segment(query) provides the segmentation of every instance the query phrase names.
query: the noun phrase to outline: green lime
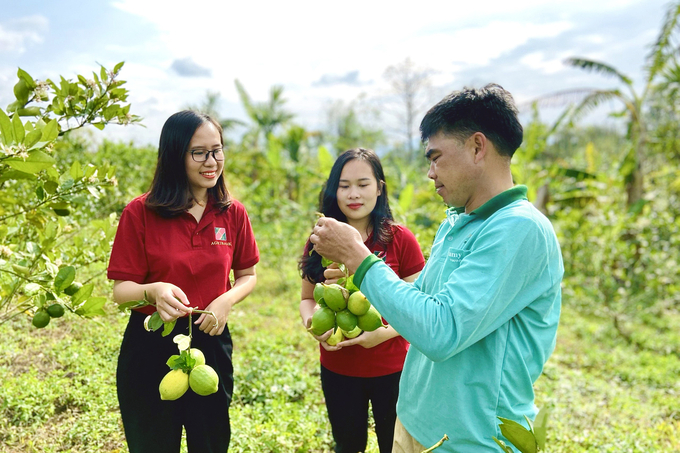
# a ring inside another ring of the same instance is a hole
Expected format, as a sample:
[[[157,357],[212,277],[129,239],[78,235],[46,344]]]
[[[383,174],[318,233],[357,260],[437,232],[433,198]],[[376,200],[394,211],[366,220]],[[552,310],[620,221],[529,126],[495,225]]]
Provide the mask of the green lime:
[[[313,297],[316,302],[319,303],[320,299],[322,299],[324,294],[324,284],[320,283],[316,283],[313,293]]]
[[[219,378],[214,369],[208,365],[203,364],[195,367],[191,372],[189,376],[189,384],[192,390],[199,395],[206,396],[211,394],[217,392],[218,388]]]
[[[335,312],[331,309],[327,307],[323,307],[318,310],[314,313],[312,317],[311,330],[316,336],[322,335],[329,330],[335,327]]]
[[[375,307],[371,306],[366,314],[358,317],[357,326],[363,330],[368,332],[373,331],[380,327],[387,327],[382,321],[382,317]]]
[[[70,296],[72,296],[83,286],[82,283],[78,282],[74,282],[66,288],[64,289],[64,293]]]
[[[364,315],[368,310],[371,305],[368,300],[361,291],[355,291],[349,296],[348,303],[348,308],[350,312],[357,316]]]
[[[45,309],[39,309],[34,315],[32,319],[32,323],[35,327],[39,328],[43,328],[49,324],[50,320],[50,316]]]
[[[324,292],[323,297],[327,306],[337,312],[342,310],[347,307],[347,300],[349,296],[349,292],[345,288],[340,285],[336,284],[324,285]]]
[[[54,318],[58,318],[64,315],[65,311],[64,306],[58,303],[53,304],[46,308],[46,310],[50,317]]]
[[[357,321],[357,316],[352,313],[347,309],[339,311],[336,315],[336,323],[342,330],[349,331],[353,330],[357,325],[358,319]]]
[[[348,332],[347,331],[343,331],[343,335],[348,339],[350,339],[354,338],[358,336],[363,332],[362,329],[357,326],[354,329]]]
[[[206,364],[205,363],[205,357],[201,350],[200,350],[196,348],[191,348],[190,351],[191,357],[195,359],[195,363],[194,367],[198,366]]]
[[[333,346],[343,340],[343,333],[341,329],[337,328],[336,330],[326,341],[327,344]]]
[[[160,396],[162,400],[175,400],[181,397],[189,388],[189,375],[180,369],[172,370],[165,375],[160,384],[159,387]]]

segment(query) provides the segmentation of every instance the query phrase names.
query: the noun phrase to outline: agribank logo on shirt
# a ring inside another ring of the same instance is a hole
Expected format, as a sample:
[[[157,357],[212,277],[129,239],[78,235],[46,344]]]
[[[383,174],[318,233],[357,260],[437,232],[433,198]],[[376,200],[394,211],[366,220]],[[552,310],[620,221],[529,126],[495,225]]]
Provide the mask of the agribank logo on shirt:
[[[215,227],[214,229],[215,235],[215,240],[211,242],[211,245],[222,245],[231,246],[232,242],[226,241],[226,228]]]

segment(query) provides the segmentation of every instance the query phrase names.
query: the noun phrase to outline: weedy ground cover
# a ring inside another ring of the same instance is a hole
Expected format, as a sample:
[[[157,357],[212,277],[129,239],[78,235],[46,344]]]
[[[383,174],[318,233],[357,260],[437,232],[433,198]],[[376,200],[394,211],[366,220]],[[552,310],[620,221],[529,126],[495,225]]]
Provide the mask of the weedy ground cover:
[[[118,410],[115,386],[115,370],[119,345],[126,319],[110,302],[107,316],[89,323],[67,315],[43,329],[32,328],[28,316],[0,325],[0,452],[127,452]],[[537,404],[551,409],[547,441],[548,452],[663,452],[680,451],[680,360],[677,356],[638,351],[616,336],[606,320],[584,318],[565,304],[556,351],[536,385]],[[301,325],[297,309],[299,301],[299,280],[293,259],[273,261],[264,256],[258,268],[259,282],[256,291],[233,310],[229,326],[234,337],[235,387],[232,408],[232,452],[332,452],[332,438],[320,387],[317,345]],[[371,432],[368,452],[378,452],[375,437]],[[102,282],[102,291],[107,291],[106,282]]]

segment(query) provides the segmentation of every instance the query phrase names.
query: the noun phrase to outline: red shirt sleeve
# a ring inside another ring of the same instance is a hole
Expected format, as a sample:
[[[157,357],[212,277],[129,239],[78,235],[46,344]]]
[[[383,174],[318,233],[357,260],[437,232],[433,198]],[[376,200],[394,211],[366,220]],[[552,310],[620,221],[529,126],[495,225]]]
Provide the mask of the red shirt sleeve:
[[[239,202],[234,200],[230,209],[235,209],[239,229],[238,230],[237,243],[235,244],[232,269],[238,270],[250,268],[259,262],[259,252],[252,226],[244,206]]]
[[[145,252],[145,218],[144,195],[132,200],[123,210],[114,240],[106,278],[114,280],[127,280],[143,284],[145,277],[148,273],[148,264]]]
[[[420,246],[414,234],[407,228],[401,225],[394,226],[394,233],[395,249],[398,250],[400,267],[399,268],[399,278],[407,277],[421,271],[423,269],[425,262]]]

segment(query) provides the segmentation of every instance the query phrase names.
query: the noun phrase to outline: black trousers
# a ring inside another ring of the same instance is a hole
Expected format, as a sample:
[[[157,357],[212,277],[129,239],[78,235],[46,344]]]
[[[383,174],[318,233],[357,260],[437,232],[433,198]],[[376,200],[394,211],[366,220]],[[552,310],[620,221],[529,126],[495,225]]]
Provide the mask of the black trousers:
[[[392,449],[396,416],[396,405],[401,372],[384,376],[368,378],[346,376],[335,373],[321,366],[321,381],[334,440],[336,444],[335,453],[351,453],[364,452],[367,444],[368,416],[368,406],[370,400],[375,424],[375,429],[379,447],[381,453],[389,453]]]
[[[143,322],[146,315],[132,311],[124,336],[119,356],[117,371],[117,385],[118,397],[125,434],[130,453],[176,453],[180,451],[182,427],[186,430],[188,451],[194,453],[226,453],[230,442],[229,407],[233,391],[232,340],[227,327],[221,336],[212,337],[202,332],[194,325],[192,329],[193,338],[191,346],[199,349],[205,354],[206,364],[216,369],[220,382],[218,392],[207,396],[199,396],[190,389],[181,397],[173,402],[160,400],[159,385],[164,375],[171,370],[166,363],[171,355],[180,353],[173,339],[176,334],[188,334],[188,318],[180,318],[171,334],[162,338],[162,329],[152,332],[144,331]]]

